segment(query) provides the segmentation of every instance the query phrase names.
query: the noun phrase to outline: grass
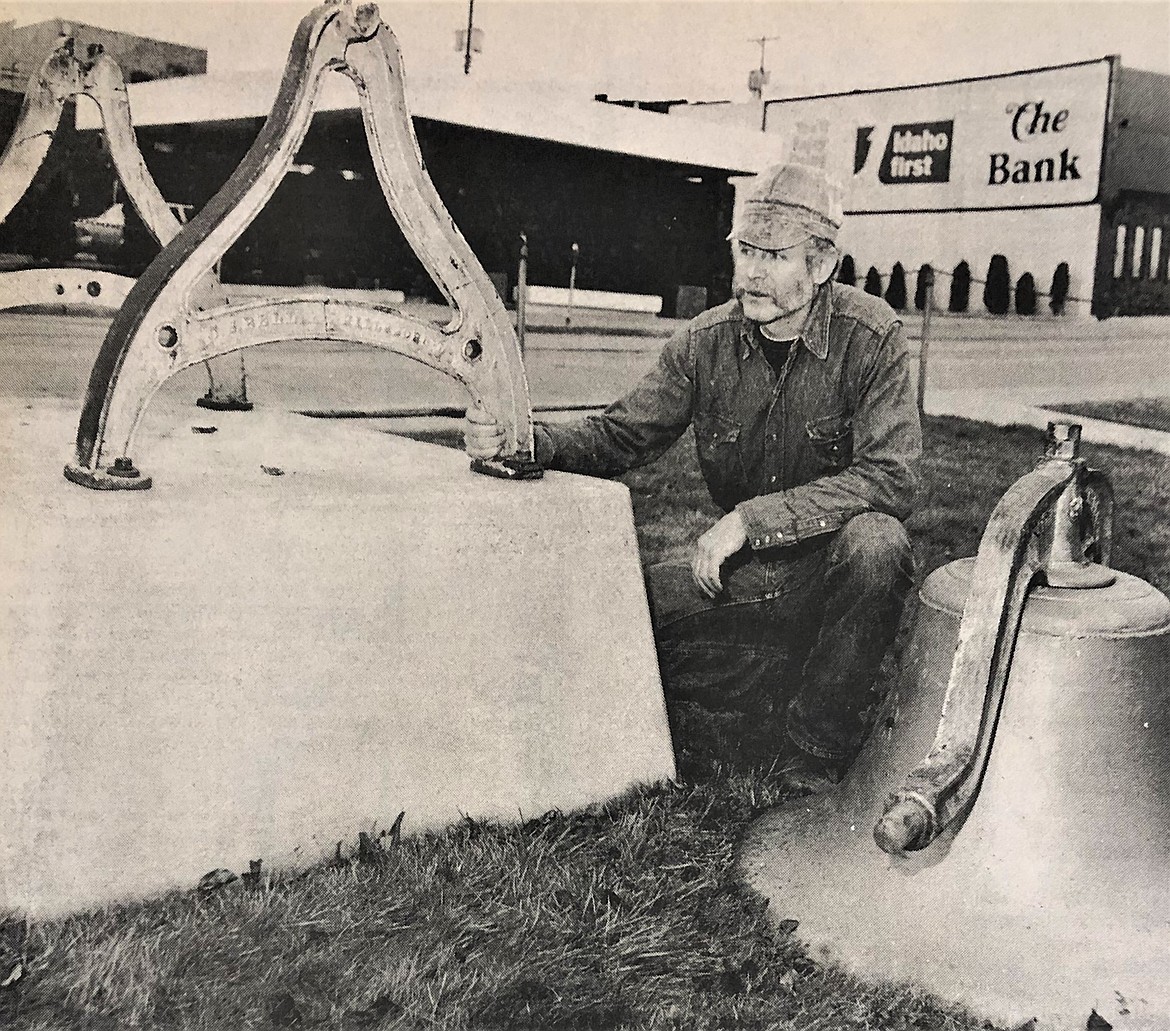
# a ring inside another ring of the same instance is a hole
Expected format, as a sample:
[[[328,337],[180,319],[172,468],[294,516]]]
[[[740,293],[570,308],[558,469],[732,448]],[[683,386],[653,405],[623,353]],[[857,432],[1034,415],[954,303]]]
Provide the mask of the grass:
[[[1125,424],[1170,433],[1170,398],[1165,397],[1059,404],[1047,407],[1080,416]]]
[[[864,985],[807,957],[792,933],[792,923],[769,918],[762,902],[738,878],[735,852],[751,820],[781,799],[775,784],[737,746],[746,728],[690,710],[672,713],[682,784],[638,791],[578,814],[549,813],[520,827],[464,822],[441,834],[358,842],[330,863],[297,875],[248,877],[209,892],[178,892],[144,904],[108,908],[58,921],[0,926],[0,981],[21,962],[21,977],[0,993],[0,1026],[15,1029],[216,1028],[691,1029],[972,1029],[986,1027],[979,1020],[905,987]],[[1032,466],[1042,447],[1038,431],[1000,430],[956,419],[931,419],[927,428],[926,492],[911,525],[922,575],[955,556],[973,553],[990,510],[1007,485]],[[1170,541],[1161,521],[1170,487],[1170,462],[1157,456],[1088,447],[1090,461],[1112,471],[1119,501],[1115,564],[1170,589]],[[651,562],[684,549],[714,515],[685,441],[655,466],[629,475],[643,557]]]

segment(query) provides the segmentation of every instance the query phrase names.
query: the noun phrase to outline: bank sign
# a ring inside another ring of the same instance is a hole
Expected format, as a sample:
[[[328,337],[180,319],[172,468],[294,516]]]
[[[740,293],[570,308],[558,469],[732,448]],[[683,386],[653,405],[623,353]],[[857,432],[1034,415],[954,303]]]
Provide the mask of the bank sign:
[[[817,154],[846,188],[846,211],[943,210],[1046,206],[1093,202],[1097,196],[1112,63],[1106,60],[973,80],[773,102],[767,106],[766,131],[790,136],[795,155]]]

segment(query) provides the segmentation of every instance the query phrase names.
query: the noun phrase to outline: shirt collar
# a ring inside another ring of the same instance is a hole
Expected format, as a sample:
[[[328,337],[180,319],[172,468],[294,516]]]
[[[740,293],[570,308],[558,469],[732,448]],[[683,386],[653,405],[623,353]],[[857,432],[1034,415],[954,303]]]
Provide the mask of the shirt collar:
[[[832,290],[831,281],[822,285],[817,292],[798,338],[808,351],[821,360],[826,360],[829,349],[829,338],[832,304]],[[741,339],[749,346],[756,347],[755,332],[758,324],[744,316],[741,323]]]

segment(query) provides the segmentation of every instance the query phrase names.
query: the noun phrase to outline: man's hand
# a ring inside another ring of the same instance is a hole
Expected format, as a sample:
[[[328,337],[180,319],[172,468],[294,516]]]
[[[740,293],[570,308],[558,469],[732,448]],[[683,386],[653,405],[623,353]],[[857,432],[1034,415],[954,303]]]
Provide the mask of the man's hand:
[[[721,567],[724,561],[736,553],[746,544],[747,536],[741,515],[733,510],[707,531],[697,542],[696,552],[692,562],[692,572],[695,583],[702,592],[712,598],[722,591],[721,577]]]
[[[503,430],[491,415],[478,406],[468,406],[464,423],[465,450],[472,458],[483,459],[491,459],[500,453],[504,447],[505,437]]]

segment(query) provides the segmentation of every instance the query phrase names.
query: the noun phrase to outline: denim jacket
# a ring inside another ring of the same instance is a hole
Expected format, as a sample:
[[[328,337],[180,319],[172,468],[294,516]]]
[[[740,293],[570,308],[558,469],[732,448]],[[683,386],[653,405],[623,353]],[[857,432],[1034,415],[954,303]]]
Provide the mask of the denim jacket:
[[[854,288],[831,282],[820,289],[780,381],[758,345],[758,325],[746,318],[738,301],[732,300],[697,317],[668,340],[656,364],[630,392],[601,413],[572,424],[536,426],[536,458],[544,467],[603,476],[615,475],[659,457],[693,423],[700,467],[714,501],[726,512],[740,511],[751,547],[757,551],[783,547],[840,529],[851,517],[870,510],[906,519],[917,487],[922,441],[908,353],[899,319],[885,302]]]

